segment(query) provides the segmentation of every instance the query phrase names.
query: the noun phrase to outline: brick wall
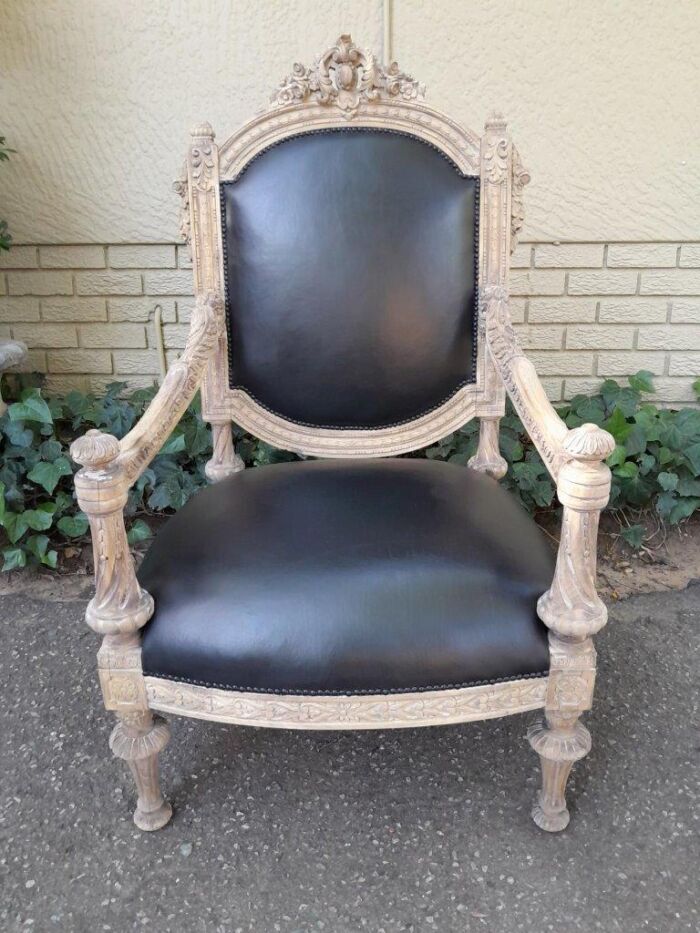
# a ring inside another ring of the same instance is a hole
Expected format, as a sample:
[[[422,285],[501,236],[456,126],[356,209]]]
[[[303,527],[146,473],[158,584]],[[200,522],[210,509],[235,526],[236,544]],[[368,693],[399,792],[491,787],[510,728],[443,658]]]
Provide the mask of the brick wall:
[[[681,405],[695,400],[691,385],[700,374],[700,243],[523,243],[513,255],[511,280],[512,310],[520,338],[543,379],[550,397],[555,401],[595,389],[604,377],[621,377],[642,368],[654,373],[659,401]],[[184,345],[192,307],[192,277],[186,250],[176,244],[134,245],[35,246],[21,245],[0,256],[0,335],[24,340],[30,348],[29,367],[47,372],[50,389],[61,392],[73,388],[100,390],[108,381],[123,380],[135,387],[151,384],[159,369],[153,318],[155,305],[162,307],[164,344],[170,361]]]

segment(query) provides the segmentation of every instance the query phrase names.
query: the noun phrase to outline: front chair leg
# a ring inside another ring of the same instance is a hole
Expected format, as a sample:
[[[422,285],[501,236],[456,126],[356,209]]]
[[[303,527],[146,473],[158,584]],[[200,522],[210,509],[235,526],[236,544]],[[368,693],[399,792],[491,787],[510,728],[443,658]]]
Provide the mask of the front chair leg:
[[[566,803],[566,784],[574,762],[587,754],[591,747],[591,736],[586,727],[579,721],[578,716],[547,712],[546,719],[535,724],[528,729],[528,740],[541,759],[542,786],[532,811],[533,821],[542,829],[549,832],[557,832],[565,829],[571,818]]]
[[[150,710],[139,712],[118,714],[118,722],[111,734],[109,744],[114,755],[126,761],[136,784],[138,795],[137,805],[133,819],[137,827],[145,831],[158,830],[168,823],[172,814],[172,807],[163,797],[160,789],[158,755],[169,741],[170,733],[167,723],[161,716],[154,717]]]

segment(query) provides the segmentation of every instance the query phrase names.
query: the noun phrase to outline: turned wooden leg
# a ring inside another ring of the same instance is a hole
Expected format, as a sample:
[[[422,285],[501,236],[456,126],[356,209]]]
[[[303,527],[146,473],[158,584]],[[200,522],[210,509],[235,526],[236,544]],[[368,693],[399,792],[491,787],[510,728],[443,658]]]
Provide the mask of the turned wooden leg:
[[[500,417],[482,417],[480,421],[479,440],[477,452],[468,462],[469,468],[486,473],[499,481],[507,473],[507,464],[499,451],[499,429]]]
[[[162,717],[153,715],[149,710],[144,712],[118,714],[119,720],[110,737],[109,744],[114,755],[126,761],[136,784],[138,794],[137,805],[133,819],[137,827],[145,831],[153,831],[161,828],[167,824],[172,814],[172,807],[162,796],[159,779],[158,755],[168,742],[170,736],[168,725]]]
[[[542,829],[549,832],[561,831],[568,825],[570,817],[565,798],[566,784],[574,762],[587,754],[591,747],[591,735],[575,714],[569,715],[547,711],[544,720],[532,725],[528,731],[528,740],[540,757],[542,776],[542,786],[532,811],[533,820]]]
[[[211,423],[212,431],[213,453],[212,458],[205,464],[205,473],[210,482],[218,482],[244,469],[243,459],[235,453],[232,436],[231,421]]]

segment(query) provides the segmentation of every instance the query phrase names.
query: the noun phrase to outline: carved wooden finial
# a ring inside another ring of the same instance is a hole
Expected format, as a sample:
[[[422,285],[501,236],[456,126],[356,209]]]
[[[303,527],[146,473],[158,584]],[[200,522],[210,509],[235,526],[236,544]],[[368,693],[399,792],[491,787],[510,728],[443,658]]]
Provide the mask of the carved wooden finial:
[[[563,450],[573,459],[583,461],[596,461],[605,460],[615,448],[615,440],[609,433],[596,425],[591,423],[586,423],[570,431],[563,440]]]
[[[486,131],[491,131],[503,133],[507,130],[507,122],[504,117],[503,114],[498,111],[493,111],[486,120],[485,127]]]
[[[213,140],[215,137],[215,133],[210,123],[204,121],[193,126],[189,134],[194,138],[208,138]]]
[[[83,436],[75,440],[70,447],[70,455],[74,461],[90,469],[104,468],[118,457],[120,450],[119,441],[114,436],[102,432],[97,429],[91,429]]]
[[[321,105],[335,105],[350,119],[362,103],[402,99],[411,100],[424,96],[425,87],[400,69],[396,61],[387,66],[376,61],[371,52],[356,45],[348,34],[340,36],[334,45],[322,53],[310,69],[301,63],[295,63],[291,73],[285,77],[270,98],[271,108],[300,104],[310,99]]]

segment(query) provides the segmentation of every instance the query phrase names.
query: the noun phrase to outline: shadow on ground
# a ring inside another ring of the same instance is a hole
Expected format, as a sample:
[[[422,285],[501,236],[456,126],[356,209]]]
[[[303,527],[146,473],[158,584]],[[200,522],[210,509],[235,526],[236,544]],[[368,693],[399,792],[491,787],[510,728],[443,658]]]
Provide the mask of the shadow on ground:
[[[3,930],[120,931],[310,931],[392,933],[399,931],[660,931],[698,930],[697,871],[700,849],[693,827],[697,766],[697,661],[700,585],[680,592],[639,596],[613,607],[609,627],[597,639],[600,661],[596,710],[587,718],[595,744],[570,781],[571,825],[561,836],[545,835],[530,822],[529,809],[537,784],[536,758],[523,739],[529,716],[432,729],[374,733],[293,733],[174,720],[172,742],[162,757],[163,785],[177,812],[171,825],[159,833],[143,835],[132,825],[133,789],[125,769],[106,750],[111,720],[101,709],[93,662],[98,640],[81,621],[86,601],[69,594],[63,601],[17,594],[0,597],[2,708],[0,863],[0,925]]]

